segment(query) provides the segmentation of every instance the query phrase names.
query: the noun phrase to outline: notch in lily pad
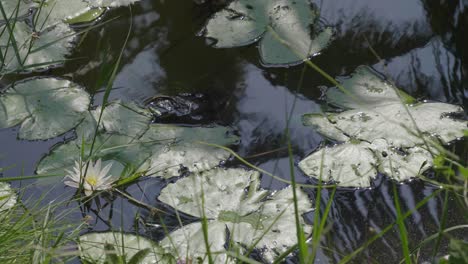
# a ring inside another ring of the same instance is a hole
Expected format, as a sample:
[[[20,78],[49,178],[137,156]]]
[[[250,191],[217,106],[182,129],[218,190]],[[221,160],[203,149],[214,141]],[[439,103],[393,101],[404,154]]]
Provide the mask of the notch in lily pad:
[[[319,14],[316,8],[307,0],[281,0],[261,1],[235,0],[222,10],[214,14],[209,20],[204,29],[205,36],[216,41],[214,48],[229,48],[243,46],[259,41],[259,50],[262,62],[266,66],[279,67],[299,64],[313,56],[319,53],[329,45],[333,38],[334,32],[333,28],[321,26],[319,22]]]

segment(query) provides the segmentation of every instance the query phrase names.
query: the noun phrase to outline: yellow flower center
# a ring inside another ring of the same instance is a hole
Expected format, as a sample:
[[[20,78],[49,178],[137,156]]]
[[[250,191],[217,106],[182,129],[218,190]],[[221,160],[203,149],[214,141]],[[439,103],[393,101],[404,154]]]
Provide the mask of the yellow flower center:
[[[87,177],[86,175],[85,181],[90,185],[94,187],[97,185],[98,181],[97,177],[93,175],[88,175]]]

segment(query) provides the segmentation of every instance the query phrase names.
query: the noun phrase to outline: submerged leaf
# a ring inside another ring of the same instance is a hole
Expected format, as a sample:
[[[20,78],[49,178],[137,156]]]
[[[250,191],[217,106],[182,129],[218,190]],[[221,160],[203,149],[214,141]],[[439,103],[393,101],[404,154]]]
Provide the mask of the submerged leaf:
[[[128,261],[133,257],[143,250],[149,249],[149,253],[143,258],[140,264],[167,263],[174,263],[164,256],[164,250],[156,243],[146,238],[139,236],[117,232],[105,232],[103,233],[90,233],[80,236],[78,246],[79,244],[80,255],[82,259],[93,263],[105,263],[106,256],[113,253],[119,257],[123,257]],[[112,246],[106,248],[113,248],[112,253],[105,249],[107,244]]]
[[[11,208],[16,204],[17,200],[17,196],[8,183],[2,182],[0,182],[0,213],[3,211]]]
[[[205,27],[206,37],[215,39],[217,42],[213,45],[218,48],[227,48],[248,45],[263,37],[259,46],[260,53],[263,63],[270,66],[280,66],[299,63],[318,53],[323,49],[327,47],[333,36],[333,31],[330,27],[320,30],[315,24],[318,19],[318,13],[312,9],[309,0],[281,0],[261,1],[235,0],[224,9],[213,15]],[[312,25],[314,33],[309,32]]]
[[[170,205],[176,210],[197,217],[205,216],[209,218],[208,227],[208,236],[211,251],[223,252],[225,244],[250,247],[257,243],[255,247],[266,252],[262,255],[268,262],[272,262],[274,258],[297,243],[296,229],[294,215],[294,201],[291,187],[273,193],[259,188],[259,173],[240,169],[215,169],[199,174],[192,174],[164,188],[159,196],[159,200]],[[202,223],[193,223],[169,234],[167,238],[163,240],[162,245],[171,251],[182,252],[190,258],[194,259],[199,257],[207,261],[204,257],[207,253],[204,242]],[[301,215],[311,209],[312,205],[305,194],[298,188],[297,193],[297,199],[299,214]],[[306,234],[310,233],[312,227],[305,225],[303,219],[299,219]],[[176,241],[174,246],[170,241]],[[226,241],[229,237],[231,241]],[[224,255],[219,256],[224,259]]]
[[[83,120],[90,104],[90,97],[86,92],[75,84],[67,80],[62,80],[54,78],[41,78],[37,79],[30,79],[19,83],[15,83],[0,95],[0,128],[10,127],[21,124],[19,133],[19,137],[23,139],[36,140],[53,138],[70,130]]]

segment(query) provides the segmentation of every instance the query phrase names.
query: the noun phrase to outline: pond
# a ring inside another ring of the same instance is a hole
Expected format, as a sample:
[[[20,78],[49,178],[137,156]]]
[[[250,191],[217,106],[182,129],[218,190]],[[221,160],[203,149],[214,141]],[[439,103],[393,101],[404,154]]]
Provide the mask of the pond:
[[[246,188],[252,188],[258,176],[262,190],[284,190],[293,175],[311,205],[303,216],[305,226],[318,226],[325,216],[326,222],[317,247],[315,263],[338,263],[354,252],[360,250],[350,261],[354,263],[398,263],[405,260],[400,224],[392,226],[402,212],[413,211],[404,221],[409,247],[416,263],[434,263],[433,255],[439,258],[448,254],[450,239],[467,240],[467,228],[460,228],[443,238],[435,250],[435,239],[420,247],[421,242],[443,229],[468,224],[467,204],[461,203],[463,192],[443,187],[453,183],[431,167],[422,177],[396,182],[379,171],[369,185],[360,187],[340,186],[335,190],[329,185],[319,189],[306,186],[321,184],[317,179],[306,175],[300,162],[326,145],[331,147],[339,141],[324,137],[320,130],[302,124],[304,114],[328,112],[326,88],[337,86],[308,64],[270,65],[263,60],[259,42],[233,48],[215,48],[216,40],[205,38],[203,29],[211,17],[228,5],[222,0],[191,1],[140,0],[129,7],[108,8],[97,21],[72,26],[76,32],[82,31],[64,65],[36,72],[4,75],[0,80],[0,89],[4,92],[12,83],[31,77],[53,76],[72,81],[94,96],[91,101],[92,106],[100,106],[105,95],[107,79],[111,76],[116,60],[122,55],[108,101],[121,100],[126,110],[131,103],[151,108],[150,116],[156,124],[176,125],[191,128],[207,127],[223,130],[216,133],[235,138],[221,140],[246,162],[232,156],[226,161],[215,161],[222,168],[252,169],[247,162],[261,169],[259,176],[239,174],[239,179],[226,174],[228,188],[237,181]],[[464,1],[422,0],[356,0],[352,1],[314,0],[313,4],[320,12],[320,26],[333,26],[334,34],[332,41],[311,58],[311,62],[333,78],[343,81],[364,66],[375,75],[386,79],[415,100],[427,103],[441,102],[464,108],[454,117],[465,124],[468,111],[468,56],[467,52],[468,4]],[[36,178],[11,181],[11,186],[19,191],[26,207],[61,202],[54,210],[68,223],[80,224],[88,220],[80,234],[105,231],[122,231],[143,236],[159,242],[170,232],[180,228],[179,221],[188,226],[198,223],[202,217],[189,208],[178,207],[164,201],[164,193],[182,191],[172,185],[188,176],[186,172],[179,177],[145,177],[117,192],[105,193],[85,204],[76,198],[76,189],[65,185],[62,177]],[[65,142],[77,140],[73,130],[46,140],[24,140],[19,137],[22,127],[0,128],[0,171],[4,178],[34,176],[41,160]],[[468,158],[466,135],[445,147],[457,155],[464,167]],[[186,130],[187,136],[210,142],[211,130]],[[271,253],[257,248],[249,255],[253,260],[269,262]],[[135,118],[130,115],[118,121],[135,130]],[[287,263],[300,263],[297,249],[285,258]],[[399,128],[390,125],[386,129],[390,135]],[[157,160],[182,158],[161,155]],[[187,183],[185,191],[196,187],[195,183]],[[220,228],[213,224],[208,230],[213,233]],[[69,258],[70,263],[80,263],[79,258]],[[193,156],[209,155],[201,150]],[[163,136],[155,136],[150,140],[161,140]],[[159,214],[154,208],[168,212]],[[182,210],[181,220],[176,210]],[[383,235],[374,241],[376,234]]]

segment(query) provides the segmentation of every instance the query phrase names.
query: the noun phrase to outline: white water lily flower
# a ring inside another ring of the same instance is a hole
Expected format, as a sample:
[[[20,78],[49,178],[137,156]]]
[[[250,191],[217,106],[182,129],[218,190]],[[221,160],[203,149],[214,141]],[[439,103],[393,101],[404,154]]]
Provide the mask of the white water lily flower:
[[[90,196],[94,191],[103,190],[107,190],[111,189],[114,181],[112,175],[107,175],[111,168],[112,164],[110,163],[103,168],[101,168],[101,158],[94,163],[89,162],[81,165],[81,162],[76,161],[74,166],[73,171],[67,170],[67,175],[65,178],[64,184],[75,188],[79,188],[81,184],[84,191],[87,196]],[[87,164],[89,164],[87,170],[86,175],[83,175],[85,172]]]

